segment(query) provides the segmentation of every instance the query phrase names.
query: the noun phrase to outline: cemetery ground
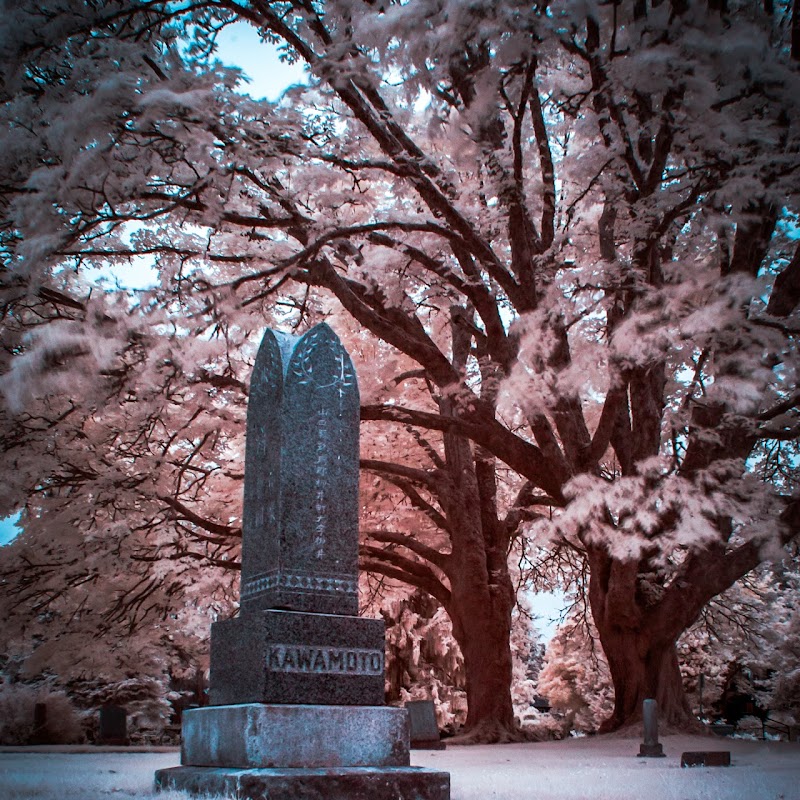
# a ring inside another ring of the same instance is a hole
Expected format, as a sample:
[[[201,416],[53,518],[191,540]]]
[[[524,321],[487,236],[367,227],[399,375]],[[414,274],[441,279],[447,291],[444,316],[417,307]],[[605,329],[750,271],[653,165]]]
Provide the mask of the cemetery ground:
[[[450,771],[453,800],[651,800],[800,800],[800,743],[776,742],[689,736],[662,736],[666,759],[637,758],[639,739],[611,736],[574,738],[562,741],[503,745],[449,746],[443,751],[412,750],[412,765]],[[155,770],[179,764],[178,748],[155,748],[133,752],[131,748],[53,747],[43,748],[0,748],[0,796],[5,800],[97,800],[108,797],[117,800],[189,800],[183,792],[153,793],[152,783]],[[725,768],[680,768],[680,754],[692,750],[731,750],[732,766]]]

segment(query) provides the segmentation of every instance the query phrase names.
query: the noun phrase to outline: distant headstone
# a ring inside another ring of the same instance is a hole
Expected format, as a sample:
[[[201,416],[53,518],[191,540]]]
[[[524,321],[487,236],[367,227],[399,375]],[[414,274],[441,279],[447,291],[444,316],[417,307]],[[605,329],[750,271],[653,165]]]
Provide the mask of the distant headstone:
[[[537,695],[534,699],[533,706],[538,712],[543,713],[548,713],[551,709],[551,705],[545,697]]]
[[[728,751],[688,751],[681,754],[681,767],[692,767],[703,766],[707,767],[726,766],[731,766],[731,753]]]
[[[445,744],[441,742],[435,714],[435,707],[433,701],[427,700],[423,701],[411,701],[404,703],[409,715],[410,727],[410,745],[412,749],[429,749],[438,750],[445,749]]]
[[[327,800],[449,800],[449,774],[409,767],[409,712],[384,706],[384,626],[382,620],[358,617],[358,505],[360,404],[355,373],[350,358],[331,329],[322,323],[301,337],[266,331],[259,349],[250,383],[245,464],[240,616],[211,625],[210,707],[185,710],[183,718],[181,766],[156,772],[157,787],[184,789],[195,794],[231,794],[243,800],[290,800],[323,797]]]
[[[34,729],[30,741],[31,744],[43,744],[47,743],[47,704],[39,702],[34,704]]]
[[[665,757],[662,746],[658,741],[658,727],[657,704],[656,700],[652,699],[645,699],[643,702],[643,714],[644,740],[640,747],[639,757]]]
[[[105,745],[128,745],[127,726],[127,713],[125,708],[115,705],[105,705],[101,707],[99,715],[99,725],[97,743]]]

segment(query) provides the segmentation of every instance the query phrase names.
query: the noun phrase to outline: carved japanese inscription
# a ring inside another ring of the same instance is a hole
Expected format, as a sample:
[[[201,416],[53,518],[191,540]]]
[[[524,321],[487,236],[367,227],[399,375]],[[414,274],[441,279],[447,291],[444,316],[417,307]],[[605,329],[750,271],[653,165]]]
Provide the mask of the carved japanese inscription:
[[[251,380],[246,443],[241,597],[243,612],[268,608],[357,615],[358,483],[358,447],[359,397],[355,373],[349,356],[332,330],[324,322],[300,338],[266,331],[258,353]]]

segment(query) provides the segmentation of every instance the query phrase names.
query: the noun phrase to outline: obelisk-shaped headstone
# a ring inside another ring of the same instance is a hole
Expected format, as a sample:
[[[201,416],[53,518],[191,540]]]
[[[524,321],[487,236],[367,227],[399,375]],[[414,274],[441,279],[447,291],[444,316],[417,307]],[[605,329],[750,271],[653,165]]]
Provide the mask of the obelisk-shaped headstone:
[[[265,332],[252,375],[248,410],[243,527],[242,580],[242,612],[276,609],[350,615],[358,613],[357,580],[358,531],[359,397],[355,374],[350,358],[333,331],[323,322],[301,337]]]
[[[292,800],[323,797],[327,800],[449,800],[449,774],[410,766],[408,712],[384,705],[384,620],[357,616],[358,481],[359,397],[352,363],[335,334],[323,323],[299,338],[267,331],[259,350],[251,381],[247,429],[243,535],[241,613],[237,617],[216,621],[211,627],[209,706],[183,713],[181,766],[156,771],[156,784],[205,795],[225,794],[248,800]]]

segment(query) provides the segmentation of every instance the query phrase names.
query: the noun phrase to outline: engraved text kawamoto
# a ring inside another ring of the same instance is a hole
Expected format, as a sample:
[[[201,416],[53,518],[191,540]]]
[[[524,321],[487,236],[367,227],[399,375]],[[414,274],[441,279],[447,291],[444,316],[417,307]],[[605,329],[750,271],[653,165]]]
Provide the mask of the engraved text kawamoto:
[[[374,675],[383,674],[383,651],[357,648],[343,648],[282,644],[274,644],[269,647],[267,655],[267,664],[270,671],[301,673],[347,674]]]

